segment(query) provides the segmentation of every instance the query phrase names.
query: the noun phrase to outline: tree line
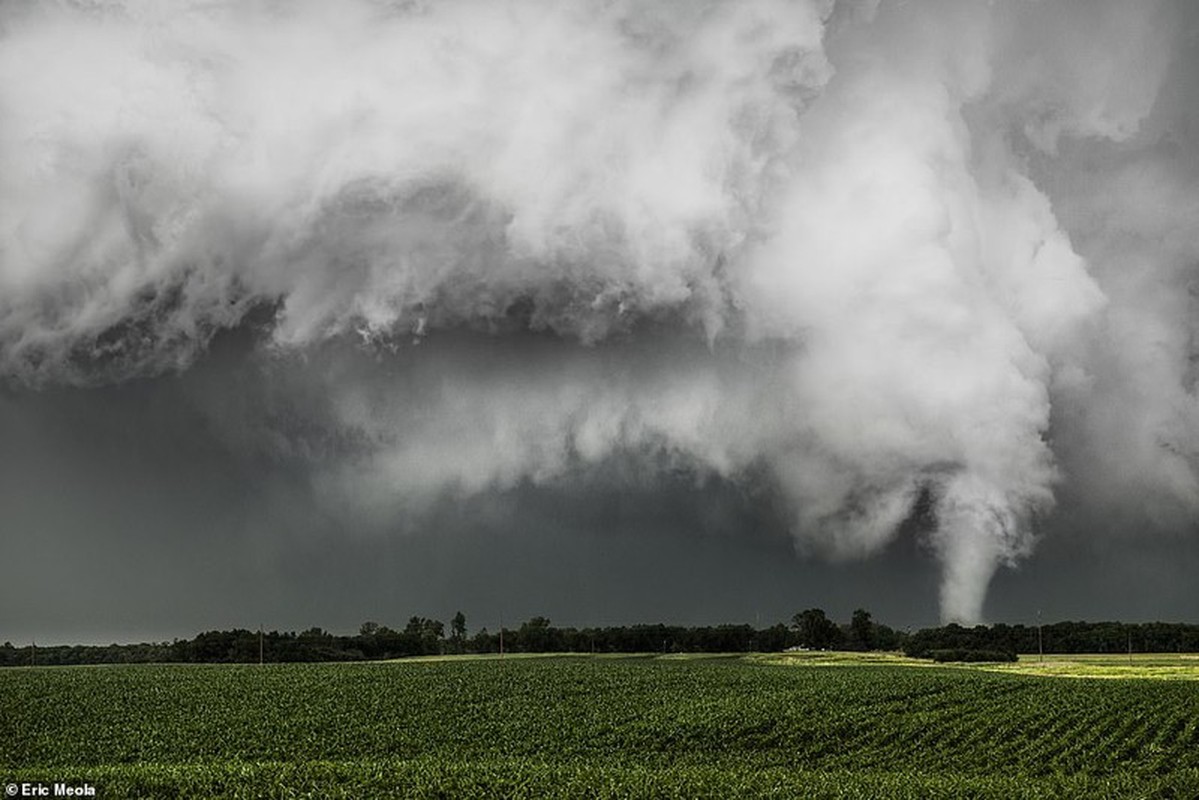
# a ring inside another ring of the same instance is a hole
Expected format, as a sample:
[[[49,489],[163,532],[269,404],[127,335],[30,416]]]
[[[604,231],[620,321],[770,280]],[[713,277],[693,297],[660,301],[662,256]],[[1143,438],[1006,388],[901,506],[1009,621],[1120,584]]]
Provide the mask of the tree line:
[[[372,660],[446,654],[548,653],[558,652],[601,653],[772,652],[794,647],[817,649],[898,649],[901,636],[887,626],[875,624],[864,610],[855,613],[852,623],[842,626],[830,621],[822,610],[810,609],[794,616],[790,625],[779,623],[762,629],[746,624],[703,626],[648,624],[576,628],[554,626],[547,617],[535,616],[516,627],[493,631],[485,627],[468,636],[465,614],[459,612],[452,618],[448,631],[440,620],[412,616],[403,628],[393,628],[372,621],[363,623],[356,635],[337,635],[316,627],[299,632],[257,631],[242,629],[203,632],[191,639],[170,642],[98,646],[72,645],[44,647],[14,646],[9,642],[0,647],[0,665],[127,663],[237,663]]]
[[[1088,653],[1093,654],[1199,652],[1199,625],[1161,622],[1137,623],[1065,621],[1040,626],[998,624],[969,627],[953,624],[918,631],[906,637],[902,649],[905,654],[914,657],[934,657],[938,651],[984,651],[1006,654],[1012,658],[1019,654],[1071,654]]]
[[[447,654],[549,653],[631,653],[776,652],[788,649],[901,651],[910,656],[943,660],[1004,660],[1020,654],[1050,653],[1199,652],[1199,625],[1167,623],[1061,622],[1040,626],[995,624],[966,627],[954,624],[907,633],[876,622],[868,611],[859,608],[846,624],[832,621],[823,610],[814,607],[795,614],[789,624],[779,623],[762,629],[746,624],[691,626],[656,624],[575,628],[554,626],[547,617],[536,616],[516,627],[490,631],[484,627],[468,637],[466,616],[460,611],[452,618],[448,631],[441,621],[413,615],[403,628],[396,629],[374,622],[363,623],[355,635],[337,635],[316,627],[298,632],[231,630],[203,632],[191,639],[168,642],[98,646],[64,645],[47,647],[0,645],[0,666],[124,663],[224,663],[358,661]]]

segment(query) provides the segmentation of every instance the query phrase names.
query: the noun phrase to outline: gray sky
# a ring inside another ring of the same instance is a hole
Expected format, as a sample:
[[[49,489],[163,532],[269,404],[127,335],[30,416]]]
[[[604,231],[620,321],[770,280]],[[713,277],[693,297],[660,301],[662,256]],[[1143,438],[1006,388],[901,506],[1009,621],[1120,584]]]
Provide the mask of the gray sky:
[[[184,3],[152,8],[113,2],[96,6],[7,4],[0,15],[0,538],[0,642],[164,639],[229,626],[348,629],[464,610],[473,629],[545,614],[560,623],[781,621],[812,605],[843,619],[861,605],[890,625],[1079,618],[1194,620],[1199,614],[1199,400],[1196,396],[1199,175],[1196,16],[1188,3],[755,2],[552,5],[533,0],[421,7],[360,0],[331,13],[322,4]]]
[[[311,465],[298,459],[263,458],[216,430],[205,406],[214,387],[233,387],[253,405],[263,362],[235,336],[186,372],[98,388],[8,392],[0,405],[0,434],[6,444],[0,487],[6,534],[0,541],[0,559],[8,566],[0,609],[0,637],[17,642],[97,642],[164,639],[233,626],[296,629],[316,625],[347,633],[368,619],[397,624],[416,614],[448,619],[457,609],[466,612],[472,630],[546,614],[560,624],[584,625],[660,621],[694,624],[785,621],[801,609],[819,605],[841,620],[861,606],[895,627],[936,625],[939,564],[913,521],[876,556],[839,562],[797,553],[778,499],[728,481],[612,463],[584,478],[441,499],[415,519],[383,524],[349,520],[313,499]],[[1199,543],[1185,531],[1146,538],[1133,524],[1090,518],[1065,497],[1044,526],[1038,549],[1015,570],[1001,570],[992,584],[984,614],[990,621],[1031,621],[1041,609],[1046,619],[1195,619],[1199,607],[1190,577],[1199,569]]]

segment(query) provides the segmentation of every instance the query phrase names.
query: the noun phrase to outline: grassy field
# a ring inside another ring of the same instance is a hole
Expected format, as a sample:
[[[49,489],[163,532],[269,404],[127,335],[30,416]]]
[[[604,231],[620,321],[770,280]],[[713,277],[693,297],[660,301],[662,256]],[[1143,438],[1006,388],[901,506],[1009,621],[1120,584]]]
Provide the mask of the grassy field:
[[[159,796],[306,797],[418,796],[931,797],[1199,797],[1199,683],[1158,679],[1153,670],[1194,665],[1143,661],[1141,679],[1057,678],[1019,672],[1049,667],[1026,661],[1005,667],[916,667],[902,657],[806,653],[761,657],[452,659],[333,665],[73,667],[0,669],[0,780],[91,781],[101,797]],[[1093,671],[1130,668],[1126,660],[1067,659],[1061,664]]]

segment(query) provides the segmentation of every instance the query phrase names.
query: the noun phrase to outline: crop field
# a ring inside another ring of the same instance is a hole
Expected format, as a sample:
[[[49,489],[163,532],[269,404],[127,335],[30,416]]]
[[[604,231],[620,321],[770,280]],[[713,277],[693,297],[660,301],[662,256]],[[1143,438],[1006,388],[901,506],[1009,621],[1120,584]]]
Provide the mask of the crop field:
[[[325,665],[52,667],[0,669],[0,781],[90,781],[100,797],[323,797],[408,796],[733,797],[1199,797],[1199,681],[1081,677],[1069,679],[970,668],[915,667],[893,657],[841,661],[815,654],[810,657],[601,658],[577,657],[437,660]]]

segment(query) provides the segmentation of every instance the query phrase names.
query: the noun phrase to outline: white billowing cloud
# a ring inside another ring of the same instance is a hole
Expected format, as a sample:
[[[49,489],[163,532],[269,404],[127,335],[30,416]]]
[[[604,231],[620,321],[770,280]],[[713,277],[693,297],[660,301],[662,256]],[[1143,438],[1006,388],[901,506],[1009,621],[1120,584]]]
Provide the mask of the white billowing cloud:
[[[765,2],[640,8],[639,4],[455,3],[415,9],[362,2],[341,5],[193,4],[166,9],[139,4],[12,13],[0,65],[5,114],[2,350],[6,371],[34,381],[71,375],[74,361],[107,358],[132,367],[169,365],[210,329],[236,323],[248,296],[281,302],[275,338],[296,345],[356,328],[373,335],[417,322],[415,309],[427,305],[443,323],[501,316],[517,298],[532,297],[538,322],[593,341],[627,315],[682,307],[714,336],[722,323],[713,264],[744,238],[805,101],[827,78],[818,8],[804,3]],[[148,345],[120,335],[131,320],[143,321]]]
[[[272,307],[271,343],[300,355],[331,339],[355,338],[378,350],[377,372],[326,367],[323,410],[353,452],[322,456],[318,488],[330,501],[391,520],[444,491],[476,492],[585,475],[588,467],[623,454],[732,477],[768,474],[793,510],[798,544],[837,557],[865,556],[887,545],[921,497],[931,498],[936,524],[928,539],[945,564],[941,608],[948,619],[979,620],[991,574],[1031,553],[1036,517],[1050,511],[1062,470],[1049,441],[1053,403],[1065,402],[1075,439],[1130,449],[1147,480],[1196,507],[1194,393],[1181,366],[1193,349],[1179,263],[1195,251],[1185,213],[1137,216],[1136,204],[1095,200],[1075,171],[1079,151],[1138,147],[1171,63],[1176,15],[1153,4],[710,2],[183,3],[6,6],[0,22],[0,376],[27,384],[105,380],[187,366],[218,330],[243,324],[252,308]],[[495,361],[446,332],[461,328],[514,341]],[[1101,179],[1152,206],[1163,193],[1131,172]],[[1151,255],[1150,237],[1185,240],[1166,258]],[[1172,180],[1173,201],[1189,208],[1192,184]],[[1076,223],[1069,233],[1059,223],[1058,202]],[[527,330],[561,336],[548,348]]]

